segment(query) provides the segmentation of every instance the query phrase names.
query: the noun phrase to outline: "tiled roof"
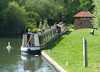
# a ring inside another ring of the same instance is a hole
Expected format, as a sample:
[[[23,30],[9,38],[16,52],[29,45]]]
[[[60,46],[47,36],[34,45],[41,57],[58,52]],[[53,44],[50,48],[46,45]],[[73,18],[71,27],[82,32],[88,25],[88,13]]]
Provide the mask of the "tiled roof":
[[[85,10],[81,11],[72,17],[96,17],[94,15],[89,12]]]

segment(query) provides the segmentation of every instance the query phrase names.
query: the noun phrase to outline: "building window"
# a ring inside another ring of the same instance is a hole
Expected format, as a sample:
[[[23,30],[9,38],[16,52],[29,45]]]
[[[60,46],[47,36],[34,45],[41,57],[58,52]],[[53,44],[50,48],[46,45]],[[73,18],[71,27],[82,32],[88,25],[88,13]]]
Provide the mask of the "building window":
[[[91,19],[87,17],[83,17],[83,18],[80,19],[82,20],[87,20]]]
[[[82,22],[80,22],[80,25],[82,25]]]

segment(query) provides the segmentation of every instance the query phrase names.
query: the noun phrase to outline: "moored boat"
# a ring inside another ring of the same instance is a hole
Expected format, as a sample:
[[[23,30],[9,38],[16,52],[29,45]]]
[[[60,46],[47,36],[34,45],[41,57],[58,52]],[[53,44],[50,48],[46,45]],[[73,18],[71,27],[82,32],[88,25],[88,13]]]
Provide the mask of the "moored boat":
[[[22,44],[21,48],[21,52],[29,53],[33,53],[36,54],[42,52],[40,51],[44,49],[51,44],[64,33],[65,29],[64,24],[61,25],[58,25],[51,28],[50,29],[46,29],[41,32],[33,33],[29,33],[23,34]]]

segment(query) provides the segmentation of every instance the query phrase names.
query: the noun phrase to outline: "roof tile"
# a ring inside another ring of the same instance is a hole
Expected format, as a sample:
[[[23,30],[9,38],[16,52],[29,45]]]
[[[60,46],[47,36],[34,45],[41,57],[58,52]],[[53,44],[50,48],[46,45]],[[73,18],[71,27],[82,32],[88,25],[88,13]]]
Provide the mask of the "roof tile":
[[[94,15],[89,12],[85,10],[81,11],[72,17],[96,17]]]

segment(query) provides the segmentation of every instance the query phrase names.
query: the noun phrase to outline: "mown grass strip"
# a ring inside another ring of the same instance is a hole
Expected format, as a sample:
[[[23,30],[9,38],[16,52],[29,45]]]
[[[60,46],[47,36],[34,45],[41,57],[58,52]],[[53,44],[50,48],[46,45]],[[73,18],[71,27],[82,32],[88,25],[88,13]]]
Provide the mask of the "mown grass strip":
[[[93,30],[91,29],[77,29],[79,30],[75,30],[70,33],[71,34],[65,35],[60,38],[54,43],[51,45],[46,49],[45,50],[44,52],[47,54],[53,59],[67,71],[70,72],[99,72],[100,70],[100,31],[96,30],[95,29],[94,35],[88,33]],[[86,68],[83,67],[83,39],[84,37],[87,41],[87,45],[88,59],[88,67]],[[67,66],[66,67],[66,63],[67,61],[69,65]],[[50,48],[51,52],[47,50],[49,50]]]

